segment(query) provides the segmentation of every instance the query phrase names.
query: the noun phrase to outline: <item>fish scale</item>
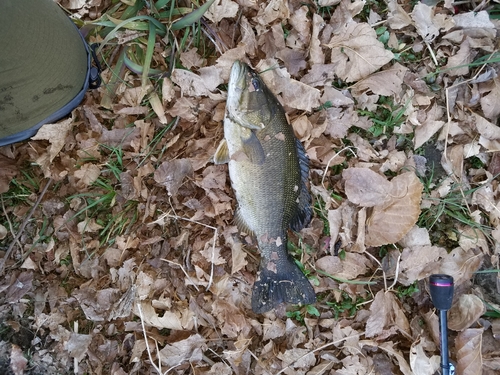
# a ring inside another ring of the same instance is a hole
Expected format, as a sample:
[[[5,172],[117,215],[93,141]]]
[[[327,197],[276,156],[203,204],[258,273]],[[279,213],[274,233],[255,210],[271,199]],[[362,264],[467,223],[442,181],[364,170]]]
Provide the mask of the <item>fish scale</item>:
[[[282,303],[306,304],[315,303],[314,289],[289,255],[286,248],[288,227],[298,231],[309,223],[312,213],[310,196],[306,184],[308,176],[308,160],[302,145],[296,138],[291,127],[287,122],[284,110],[279,102],[257,74],[246,64],[236,60],[231,71],[224,124],[224,139],[213,158],[216,163],[229,163],[229,175],[238,205],[235,215],[235,221],[240,230],[255,237],[261,254],[261,262],[252,295],[252,308],[257,314],[268,311]]]

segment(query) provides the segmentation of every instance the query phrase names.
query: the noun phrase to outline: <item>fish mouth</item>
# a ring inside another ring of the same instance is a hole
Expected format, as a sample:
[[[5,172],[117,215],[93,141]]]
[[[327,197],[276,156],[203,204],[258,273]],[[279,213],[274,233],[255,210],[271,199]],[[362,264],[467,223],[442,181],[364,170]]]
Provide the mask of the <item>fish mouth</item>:
[[[230,75],[229,82],[228,92],[231,92],[233,95],[242,92],[246,89],[247,85],[247,79],[246,77],[249,70],[248,65],[238,60],[236,60],[233,64]]]

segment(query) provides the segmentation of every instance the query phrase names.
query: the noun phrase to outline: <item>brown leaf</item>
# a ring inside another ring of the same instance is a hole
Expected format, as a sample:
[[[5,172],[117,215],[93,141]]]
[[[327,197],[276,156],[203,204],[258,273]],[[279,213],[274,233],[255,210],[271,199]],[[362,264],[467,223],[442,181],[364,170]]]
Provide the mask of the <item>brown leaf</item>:
[[[423,144],[429,140],[434,134],[442,128],[445,122],[441,120],[443,116],[444,110],[441,106],[438,106],[436,102],[433,107],[428,111],[425,121],[423,121],[421,125],[415,128],[415,132],[414,149],[420,148]]]
[[[352,95],[356,97],[367,91],[370,91],[375,94],[387,96],[398,95],[402,92],[403,86],[403,79],[408,69],[396,62],[391,68],[378,72],[372,74],[366,78],[360,80],[352,86]]]
[[[84,186],[88,186],[93,184],[98,178],[100,174],[100,168],[96,165],[91,163],[87,163],[83,165],[82,165],[80,169],[74,172],[74,176],[78,179],[80,179]]]
[[[14,375],[23,375],[25,370],[28,363],[28,361],[24,356],[22,351],[20,347],[14,344],[13,343],[11,348],[10,355],[10,368],[12,371]],[[6,370],[5,368],[4,366],[4,370]]]
[[[479,297],[471,294],[462,294],[459,298],[453,305],[449,312],[449,329],[457,331],[462,331],[472,326],[486,311],[484,304]]]
[[[380,204],[386,200],[391,189],[391,183],[386,178],[375,172],[367,168],[348,168],[343,171],[342,175],[345,180],[345,191],[349,200],[354,203],[364,207],[372,207]]]
[[[485,116],[489,119],[493,121],[497,119],[500,114],[500,109],[498,105],[500,101],[500,78],[497,76],[494,80],[494,85],[490,93],[480,98],[481,107]]]
[[[421,339],[413,343],[410,350],[410,366],[414,374],[423,375],[432,375],[439,369],[440,365],[440,358],[437,354],[429,358],[424,351],[425,339],[421,337]]]
[[[482,374],[482,359],[481,346],[483,330],[481,327],[477,329],[468,329],[458,334],[455,340],[455,349],[457,364],[457,373],[463,375],[475,375]]]
[[[383,44],[378,40],[375,32],[372,27],[365,23],[358,23],[351,21],[340,28],[327,45],[331,49],[332,63],[337,64],[335,70],[338,76],[347,82],[354,82],[367,77],[392,60],[394,56],[391,52],[385,49]]]
[[[345,258],[341,260],[338,256],[328,256],[320,258],[316,263],[316,267],[331,275],[342,279],[349,280],[355,279],[358,275],[362,275],[367,271],[368,261],[365,256],[360,254],[347,252]]]
[[[193,169],[189,160],[190,159],[174,159],[176,160],[167,161],[163,162],[154,173],[154,180],[158,183],[165,186],[170,196],[175,196],[178,190],[182,184],[185,177],[189,176],[193,174]]]
[[[170,367],[177,366],[185,361],[196,362],[200,361],[203,357],[203,353],[206,349],[206,339],[202,336],[198,334],[195,334],[183,340],[175,342],[166,346],[160,351],[162,362],[165,366]]]
[[[239,7],[238,3],[230,0],[216,0],[210,7],[203,15],[214,23],[218,23],[220,21],[224,18],[231,18],[235,16],[238,12]]]
[[[461,44],[460,49],[454,55],[449,57],[446,66],[443,68],[448,70],[448,74],[453,77],[458,76],[466,76],[469,72],[469,64],[473,61],[475,56],[477,52],[471,49],[470,43],[468,39],[465,39]]]
[[[434,7],[427,5],[423,3],[419,2],[414,8],[411,14],[411,18],[412,18],[415,24],[418,33],[424,40],[428,42],[432,42],[439,34],[439,27],[433,22],[434,16]]]
[[[0,154],[0,194],[7,192],[9,189],[9,185],[12,178],[18,174],[19,170],[16,164],[15,160],[6,157]]]
[[[89,346],[92,341],[92,335],[74,333],[72,332],[69,340],[65,344],[65,348],[68,352],[70,356],[74,358],[78,361],[80,361],[84,358],[88,351]]]
[[[71,117],[54,124],[45,124],[39,129],[36,135],[31,138],[33,140],[48,140],[50,144],[48,151],[37,158],[36,163],[40,165],[46,177],[51,177],[51,163],[63,148],[65,145],[66,138],[73,127],[73,118]]]
[[[410,327],[409,323],[398,301],[393,293],[380,290],[376,295],[370,307],[371,316],[367,319],[365,334],[368,337],[380,336],[387,337],[393,334],[398,330],[409,335]]]
[[[405,236],[415,224],[420,213],[420,204],[423,186],[414,172],[407,172],[393,178],[391,182],[391,188],[389,198],[381,205],[374,206],[372,213],[367,221],[367,233],[365,243],[368,246],[379,246],[397,242]]]
[[[389,0],[388,5],[389,12],[387,21],[391,28],[395,30],[401,29],[411,24],[412,22],[411,18],[406,12],[403,7],[399,4],[397,0]]]
[[[409,248],[405,248],[402,253],[401,258],[400,269],[401,273],[399,281],[405,285],[409,285],[417,280],[421,280],[429,276],[434,273],[438,273],[442,259],[446,257],[447,253],[445,249],[440,247],[434,246],[427,245],[423,246],[413,246]]]

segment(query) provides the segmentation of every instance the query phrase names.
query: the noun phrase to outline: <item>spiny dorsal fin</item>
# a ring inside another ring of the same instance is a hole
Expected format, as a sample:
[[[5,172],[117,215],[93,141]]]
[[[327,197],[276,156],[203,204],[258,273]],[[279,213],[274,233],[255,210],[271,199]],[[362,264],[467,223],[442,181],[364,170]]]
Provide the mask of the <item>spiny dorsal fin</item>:
[[[228,163],[230,159],[229,152],[226,139],[222,139],[214,155],[214,163],[217,164],[223,164]]]
[[[299,160],[299,166],[301,175],[298,200],[297,210],[290,223],[290,228],[295,231],[299,231],[309,224],[312,216],[311,197],[307,186],[309,175],[309,159],[301,142],[297,139],[295,139],[296,147]]]

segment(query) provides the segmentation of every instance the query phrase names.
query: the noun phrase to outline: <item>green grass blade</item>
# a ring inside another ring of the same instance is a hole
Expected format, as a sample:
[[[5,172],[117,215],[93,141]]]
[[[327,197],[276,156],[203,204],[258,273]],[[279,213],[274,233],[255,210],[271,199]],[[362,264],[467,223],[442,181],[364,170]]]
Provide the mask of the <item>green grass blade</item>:
[[[213,4],[215,0],[210,0],[197,9],[191,12],[185,16],[175,22],[171,25],[170,30],[174,30],[173,31],[181,29],[191,25],[196,22],[200,20],[203,15],[209,8]]]

